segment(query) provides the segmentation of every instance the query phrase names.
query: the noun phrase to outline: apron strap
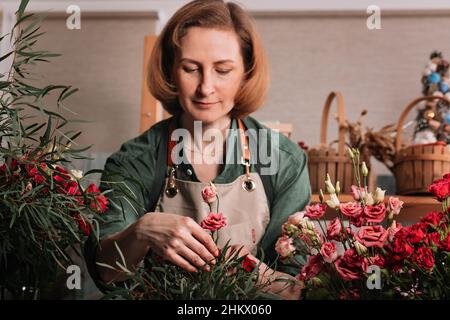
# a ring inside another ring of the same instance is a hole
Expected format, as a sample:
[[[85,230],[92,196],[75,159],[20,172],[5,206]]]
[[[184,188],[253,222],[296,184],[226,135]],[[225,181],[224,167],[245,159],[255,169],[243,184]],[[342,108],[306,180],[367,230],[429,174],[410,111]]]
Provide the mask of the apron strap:
[[[240,136],[241,153],[242,155],[241,159],[241,163],[245,166],[245,171],[248,178],[250,174],[250,157],[249,140],[248,136],[245,136],[245,127],[243,121],[239,118],[238,120],[237,118]]]

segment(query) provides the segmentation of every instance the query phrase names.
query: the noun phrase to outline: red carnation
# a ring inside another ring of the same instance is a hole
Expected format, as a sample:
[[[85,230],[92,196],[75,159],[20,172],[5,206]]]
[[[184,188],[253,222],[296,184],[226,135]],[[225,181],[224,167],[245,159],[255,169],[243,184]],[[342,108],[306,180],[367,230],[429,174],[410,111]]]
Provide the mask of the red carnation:
[[[422,217],[420,221],[425,224],[429,224],[434,226],[438,226],[443,217],[444,217],[445,213],[441,212],[440,213],[433,211]]]
[[[430,185],[428,191],[433,194],[433,195],[437,200],[441,202],[445,200],[448,197],[450,189],[450,175],[446,174],[442,179],[438,179],[434,181],[432,185]]]
[[[79,225],[79,229],[87,236],[89,236],[91,232],[91,229],[89,224],[81,217],[79,213],[76,213],[73,218],[78,224]]]
[[[416,251],[418,252],[413,255],[413,261],[421,268],[426,270],[430,270],[434,267],[435,261],[432,250],[429,248],[425,247],[421,247]]]
[[[86,191],[86,192],[90,194],[94,194],[94,199],[90,204],[90,208],[98,212],[102,213],[106,211],[107,209],[108,202],[107,198],[103,195],[95,184],[90,184]]]
[[[439,248],[445,251],[446,251],[450,252],[450,233],[448,235],[447,233],[447,237],[444,240],[440,241],[439,246]]]
[[[243,268],[248,272],[252,272],[255,269],[256,263],[254,260],[247,256],[246,255],[243,261],[242,260],[242,264]]]

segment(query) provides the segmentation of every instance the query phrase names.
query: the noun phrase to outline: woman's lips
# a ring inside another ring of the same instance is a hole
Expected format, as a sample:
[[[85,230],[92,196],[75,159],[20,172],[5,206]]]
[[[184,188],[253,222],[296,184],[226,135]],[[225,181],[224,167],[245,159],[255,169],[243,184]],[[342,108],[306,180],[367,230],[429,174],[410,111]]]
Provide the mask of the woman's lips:
[[[193,101],[194,104],[199,107],[203,109],[207,109],[210,108],[218,103],[219,102],[207,102]]]

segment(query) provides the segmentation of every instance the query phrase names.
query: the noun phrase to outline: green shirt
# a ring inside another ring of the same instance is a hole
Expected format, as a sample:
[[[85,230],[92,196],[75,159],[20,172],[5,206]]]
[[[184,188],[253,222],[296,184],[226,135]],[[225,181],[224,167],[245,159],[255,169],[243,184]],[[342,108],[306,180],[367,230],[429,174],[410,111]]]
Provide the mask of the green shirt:
[[[109,189],[113,191],[106,194],[110,201],[110,208],[103,216],[104,220],[100,224],[100,239],[106,236],[123,230],[136,221],[144,214],[155,209],[150,207],[150,195],[159,190],[151,190],[155,174],[159,170],[167,170],[166,166],[157,164],[157,155],[162,152],[167,153],[167,143],[161,143],[163,135],[167,135],[170,118],[156,124],[139,136],[123,144],[118,152],[114,153],[107,159],[101,181],[109,181],[100,185],[102,190]],[[263,250],[266,262],[270,263],[276,260],[275,244],[281,233],[282,224],[294,213],[302,210],[310,201],[311,191],[308,173],[306,154],[292,141],[283,135],[279,133],[279,146],[278,171],[269,177],[272,188],[272,200],[269,204],[270,212],[270,220],[265,233],[258,246]],[[225,163],[222,171],[213,182],[217,184],[230,183],[244,173],[244,166],[235,161],[231,163]],[[180,164],[177,170],[177,178],[184,180],[199,181],[191,164]],[[245,122],[247,128],[256,130],[266,128],[252,117],[246,117]],[[227,146],[231,145],[232,134],[227,137]],[[237,121],[233,119],[231,129],[237,128]],[[270,140],[270,135],[274,131],[270,131],[266,138]],[[255,166],[251,165],[251,171],[255,172]],[[298,269],[289,271],[297,273]],[[189,168],[191,174],[186,174]],[[255,150],[251,150],[253,155]]]

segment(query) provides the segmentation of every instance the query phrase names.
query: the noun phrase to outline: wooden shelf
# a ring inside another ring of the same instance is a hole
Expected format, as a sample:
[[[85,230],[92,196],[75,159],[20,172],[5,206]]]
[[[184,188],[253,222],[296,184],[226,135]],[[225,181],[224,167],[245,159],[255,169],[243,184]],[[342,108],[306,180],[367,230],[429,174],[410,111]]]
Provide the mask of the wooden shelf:
[[[419,221],[421,217],[422,217],[431,211],[442,211],[442,206],[440,202],[439,202],[430,195],[422,196],[405,196],[393,195],[404,202],[403,207],[400,213],[395,220],[399,222],[406,222],[413,223]],[[339,198],[341,202],[346,202],[353,201],[352,195],[348,194],[340,194]],[[335,211],[329,207],[324,218],[328,219],[332,219],[337,216]],[[319,194],[313,194],[311,200],[313,202],[319,202]],[[385,203],[386,203],[391,195],[385,196]],[[325,195],[325,196],[327,200],[327,195]]]

